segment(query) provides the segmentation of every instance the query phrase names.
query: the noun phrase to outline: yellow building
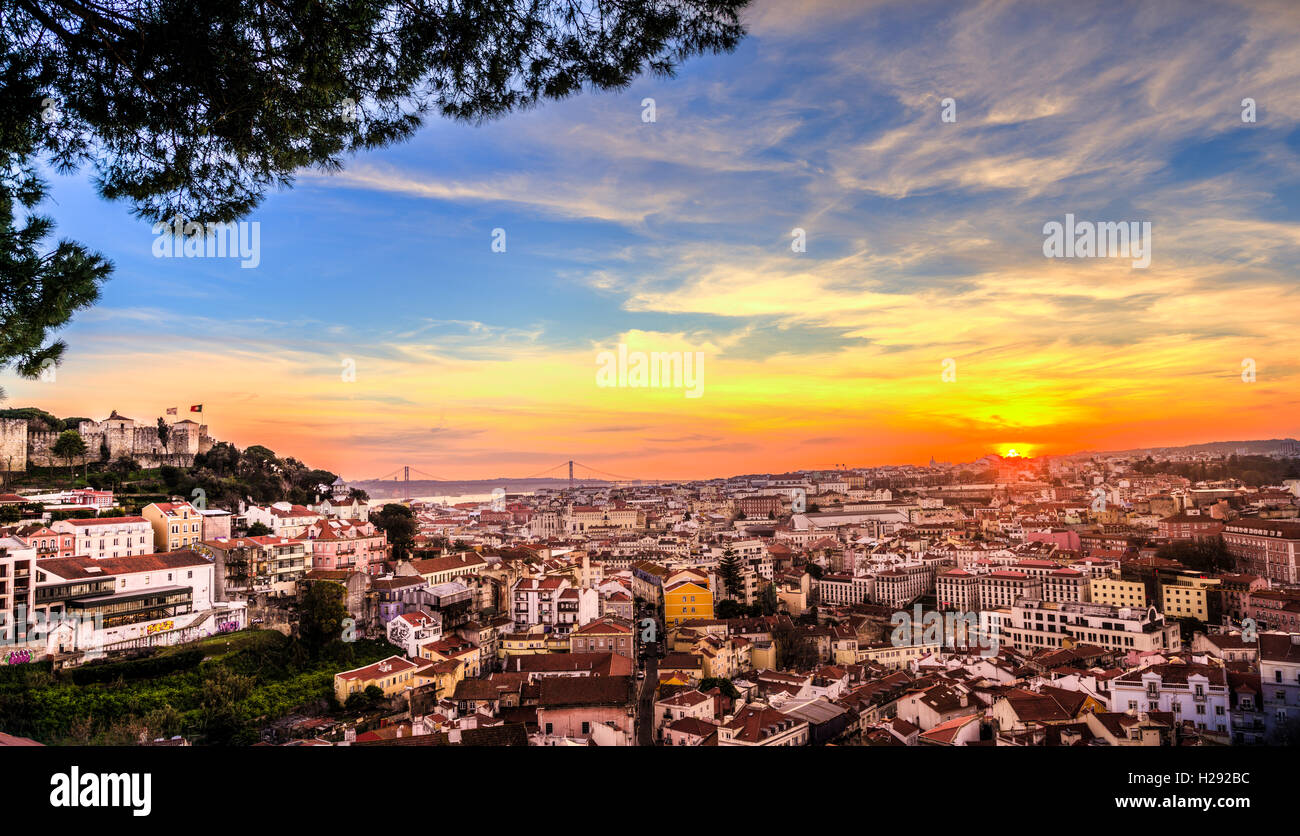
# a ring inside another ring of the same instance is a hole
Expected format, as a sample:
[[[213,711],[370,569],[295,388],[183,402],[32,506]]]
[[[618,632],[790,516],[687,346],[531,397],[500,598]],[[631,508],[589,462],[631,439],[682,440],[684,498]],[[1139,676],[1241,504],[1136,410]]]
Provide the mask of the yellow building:
[[[683,621],[694,619],[713,619],[713,596],[707,585],[688,580],[675,583],[665,588],[664,593],[665,621],[667,629],[671,630]]]
[[[423,644],[419,647],[419,658],[437,661],[456,661],[463,665],[462,677],[478,677],[482,671],[482,660],[481,647],[458,636],[454,636],[437,641]]]
[[[145,506],[140,515],[149,522],[153,530],[155,551],[168,552],[193,547],[201,541],[202,518],[197,509],[185,502],[178,503],[155,503]]]
[[[432,686],[432,693],[441,698],[450,696],[455,692],[457,683],[464,679],[464,665],[458,661],[438,661],[433,663],[425,662],[423,668],[415,672],[416,682],[416,687]]]
[[[368,666],[336,674],[334,678],[334,690],[336,699],[343,704],[351,694],[364,692],[369,686],[379,687],[387,698],[403,692],[406,687],[417,687],[420,683],[416,681],[415,671],[421,666],[401,656],[394,655]]]
[[[1145,585],[1139,581],[1130,581],[1105,578],[1092,578],[1090,593],[1092,603],[1123,607],[1145,608],[1147,604]]]
[[[752,670],[775,670],[777,666],[777,656],[775,642],[768,642],[764,644],[751,644],[749,651],[749,665]]]
[[[550,653],[546,634],[539,632],[532,632],[509,633],[502,636],[498,644],[498,656],[503,661],[513,656],[536,655]]]
[[[704,678],[731,678],[751,668],[752,643],[743,637],[734,637],[722,639],[710,636],[699,640],[695,653],[701,657]]]
[[[1178,617],[1195,619],[1203,622],[1218,614],[1211,612],[1210,595],[1218,593],[1217,587],[1221,586],[1221,579],[1184,577],[1173,583],[1161,583],[1162,612],[1168,617]]]

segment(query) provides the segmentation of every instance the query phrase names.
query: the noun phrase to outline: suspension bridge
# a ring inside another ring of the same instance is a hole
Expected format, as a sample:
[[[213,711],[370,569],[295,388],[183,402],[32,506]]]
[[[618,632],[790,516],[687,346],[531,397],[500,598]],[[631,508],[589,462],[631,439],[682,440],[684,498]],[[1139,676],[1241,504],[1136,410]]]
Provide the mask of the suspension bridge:
[[[644,480],[612,473],[595,468],[573,460],[568,460],[559,463],[545,470],[527,476],[504,479],[500,481],[522,481],[545,478],[564,478],[566,467],[569,490],[579,486],[586,480],[591,480],[614,484],[617,488],[647,484]],[[361,481],[394,482],[401,483],[405,500],[410,500],[412,474],[416,475],[417,481],[424,480],[443,482],[475,482],[488,480],[458,480],[445,478],[429,473],[410,465],[404,465],[376,479]]]

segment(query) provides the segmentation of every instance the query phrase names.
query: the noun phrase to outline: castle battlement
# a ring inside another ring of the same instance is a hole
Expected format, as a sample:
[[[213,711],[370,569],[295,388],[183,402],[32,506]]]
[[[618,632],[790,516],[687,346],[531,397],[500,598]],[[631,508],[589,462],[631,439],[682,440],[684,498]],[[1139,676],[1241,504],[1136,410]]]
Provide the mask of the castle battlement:
[[[207,452],[215,444],[206,426],[187,419],[170,424],[168,443],[165,448],[158,437],[156,421],[140,422],[118,415],[115,411],[103,421],[82,421],[76,429],[86,443],[86,456],[75,459],[71,464],[80,465],[88,462],[109,461],[124,457],[136,460],[142,467],[157,467],[168,464],[187,467],[192,465],[197,454]],[[51,452],[60,433],[47,430],[33,430],[25,419],[0,419],[0,471],[25,471],[29,465],[45,467],[62,466],[69,463]]]

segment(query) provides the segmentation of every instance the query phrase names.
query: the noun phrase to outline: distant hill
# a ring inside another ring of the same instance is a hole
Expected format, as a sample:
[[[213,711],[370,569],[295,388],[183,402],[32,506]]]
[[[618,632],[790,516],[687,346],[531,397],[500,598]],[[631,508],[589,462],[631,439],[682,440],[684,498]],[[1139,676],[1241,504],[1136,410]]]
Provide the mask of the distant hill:
[[[1284,442],[1299,443],[1294,438],[1280,439],[1237,441],[1218,441],[1179,446],[1159,447],[1146,447],[1121,450],[1093,451],[1084,451],[1073,455],[1151,455],[1157,458],[1176,454],[1203,453],[1226,456],[1243,452],[1247,455],[1264,455],[1280,453]]]

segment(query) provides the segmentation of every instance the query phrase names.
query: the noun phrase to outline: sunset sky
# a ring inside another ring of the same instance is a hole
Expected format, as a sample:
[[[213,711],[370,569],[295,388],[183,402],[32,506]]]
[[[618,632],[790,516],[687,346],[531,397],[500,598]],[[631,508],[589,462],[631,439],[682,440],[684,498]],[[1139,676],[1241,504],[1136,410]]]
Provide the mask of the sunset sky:
[[[259,444],[356,481],[409,465],[451,479],[530,475],[570,458],[631,478],[695,478],[802,468],[969,459],[1015,447],[1022,456],[1300,434],[1300,7],[1292,3],[761,2],[745,14],[752,32],[735,54],[693,59],[674,80],[643,78],[623,93],[588,93],[479,127],[433,119],[413,142],[351,159],[340,175],[303,172],[292,190],[271,195],[247,220],[260,222],[261,266],[243,270],[234,259],[154,259],[150,225],[96,196],[87,174],[50,177],[57,232],[100,251],[117,265],[100,303],[61,332],[70,349],[54,383],[3,378],[8,407],[35,405],[62,416],[122,414],[152,423],[167,407],[203,403],[212,435],[240,446]],[[1043,225],[1069,213],[1086,220],[1152,222],[1153,263],[1135,270],[1128,259],[1045,259]],[[596,355],[623,342],[634,350],[703,352],[703,397],[687,399],[681,389],[597,388]],[[942,98],[956,99],[957,123],[940,121]],[[807,252],[791,252],[792,228],[807,230]],[[1257,101],[1258,122],[1243,124],[1241,100]],[[643,98],[655,98],[657,122],[642,122]],[[506,253],[492,252],[492,229],[506,230]],[[342,380],[343,360],[355,361],[356,382]],[[956,381],[942,380],[945,358],[955,361]],[[1245,359],[1255,361],[1255,382],[1241,379]]]

